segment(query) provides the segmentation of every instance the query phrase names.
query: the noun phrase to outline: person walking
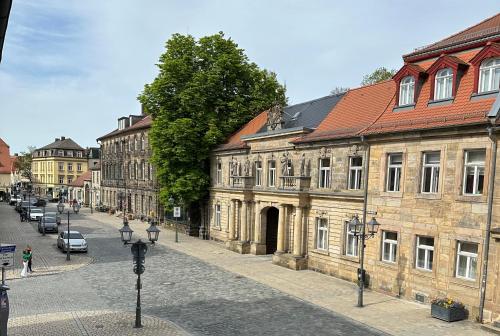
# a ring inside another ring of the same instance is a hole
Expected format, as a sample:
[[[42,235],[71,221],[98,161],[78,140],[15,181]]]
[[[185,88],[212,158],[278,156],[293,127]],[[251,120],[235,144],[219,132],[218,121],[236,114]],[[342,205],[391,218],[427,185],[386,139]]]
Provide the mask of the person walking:
[[[27,245],[27,248],[26,248],[29,254],[28,265],[28,273],[32,273],[33,272],[32,267],[32,262],[33,254],[32,249],[30,245]]]
[[[27,277],[28,273],[28,260],[30,259],[31,255],[27,249],[26,249],[24,250],[23,251],[22,257],[23,261],[23,268],[21,272],[21,277]]]

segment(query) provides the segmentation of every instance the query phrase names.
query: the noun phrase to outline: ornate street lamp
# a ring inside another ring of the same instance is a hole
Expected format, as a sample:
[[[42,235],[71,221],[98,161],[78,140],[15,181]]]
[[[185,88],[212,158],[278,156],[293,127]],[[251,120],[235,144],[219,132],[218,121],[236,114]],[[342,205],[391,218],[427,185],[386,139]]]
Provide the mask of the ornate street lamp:
[[[128,221],[124,220],[124,226],[119,230],[122,242],[126,245],[128,244],[132,244],[131,251],[133,258],[133,270],[136,275],[137,273],[137,284],[136,282],[137,296],[136,309],[135,328],[142,328],[141,319],[141,305],[140,292],[142,285],[140,276],[145,272],[145,256],[147,252],[147,243],[140,239],[134,243],[130,243],[133,231],[128,225]],[[158,239],[160,231],[156,226],[156,222],[152,219],[150,227],[146,230],[150,244],[154,244]]]
[[[363,294],[365,282],[364,258],[365,248],[365,240],[369,239],[373,237],[377,234],[380,224],[376,220],[374,216],[366,225],[360,221],[357,214],[352,217],[352,218],[348,225],[350,232],[352,232],[355,237],[360,238],[361,242],[360,269],[359,267],[358,272],[358,282],[359,286],[358,293],[358,307],[363,307]]]

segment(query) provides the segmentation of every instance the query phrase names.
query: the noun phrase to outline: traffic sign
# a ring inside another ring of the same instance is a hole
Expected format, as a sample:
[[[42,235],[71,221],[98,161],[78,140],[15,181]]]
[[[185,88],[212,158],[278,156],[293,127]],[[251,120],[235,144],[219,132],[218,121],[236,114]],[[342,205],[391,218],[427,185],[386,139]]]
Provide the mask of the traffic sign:
[[[180,207],[174,207],[174,218],[177,218],[181,217],[181,212]]]
[[[16,246],[17,245],[0,245],[0,266],[6,268],[4,267],[9,267],[13,266],[14,262],[14,254]]]

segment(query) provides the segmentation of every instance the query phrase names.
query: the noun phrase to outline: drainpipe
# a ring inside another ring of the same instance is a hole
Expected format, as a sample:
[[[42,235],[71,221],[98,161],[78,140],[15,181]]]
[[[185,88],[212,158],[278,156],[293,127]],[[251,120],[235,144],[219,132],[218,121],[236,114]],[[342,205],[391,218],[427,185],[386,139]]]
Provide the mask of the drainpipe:
[[[494,131],[494,127],[488,127],[488,136],[492,142],[492,155],[490,168],[487,203],[488,208],[485,238],[483,249],[483,264],[480,288],[480,296],[479,311],[478,322],[483,324],[483,314],[485,302],[488,268],[489,250],[491,230],[494,184],[496,166],[497,150],[497,140]],[[494,121],[492,121],[493,125]]]

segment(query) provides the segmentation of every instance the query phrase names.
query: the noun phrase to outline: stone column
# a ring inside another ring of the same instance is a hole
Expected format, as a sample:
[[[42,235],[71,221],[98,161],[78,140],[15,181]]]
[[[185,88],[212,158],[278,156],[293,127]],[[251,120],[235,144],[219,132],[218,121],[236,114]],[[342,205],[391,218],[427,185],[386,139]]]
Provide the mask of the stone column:
[[[233,240],[235,236],[235,224],[236,202],[235,200],[231,200],[230,206],[229,225],[229,240]]]
[[[245,243],[248,239],[248,228],[247,230],[248,212],[247,210],[248,206],[248,202],[246,201],[242,201],[241,214],[241,219],[240,236],[240,240]]]
[[[253,237],[254,242],[258,243],[262,243],[261,240],[262,240],[262,236],[261,229],[262,231],[261,224],[261,208],[260,203],[258,200],[255,204],[255,217],[254,221],[255,225],[254,230],[254,239]]]
[[[279,208],[278,226],[277,239],[277,253],[283,253],[284,251],[285,239],[285,222],[286,218],[285,209],[285,205],[280,203]]]
[[[297,257],[303,256],[302,255],[302,230],[303,214],[302,216],[303,211],[302,207],[298,206],[296,209],[293,235],[294,233],[293,246],[293,255]]]

